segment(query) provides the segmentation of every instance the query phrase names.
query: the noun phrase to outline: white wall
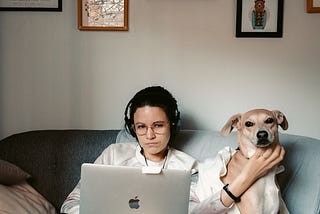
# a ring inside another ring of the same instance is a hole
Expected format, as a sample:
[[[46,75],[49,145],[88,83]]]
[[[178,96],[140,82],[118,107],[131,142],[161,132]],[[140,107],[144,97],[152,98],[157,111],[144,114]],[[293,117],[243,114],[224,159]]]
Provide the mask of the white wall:
[[[319,120],[320,98],[320,41],[320,14],[309,14],[305,12],[306,0],[286,0],[284,8],[284,38],[235,38],[235,21],[236,1],[216,0],[131,0],[129,7],[129,32],[97,32],[77,30],[77,8],[76,1],[67,0],[63,2],[63,12],[0,12],[0,139],[15,133],[37,129],[67,129],[71,128],[92,129],[116,129],[122,127],[123,113],[126,103],[137,90],[150,85],[163,85],[171,91],[179,101],[183,119],[181,127],[214,130],[219,130],[231,115],[257,107],[261,108],[278,109],[284,112],[289,122],[289,133],[320,138]]]

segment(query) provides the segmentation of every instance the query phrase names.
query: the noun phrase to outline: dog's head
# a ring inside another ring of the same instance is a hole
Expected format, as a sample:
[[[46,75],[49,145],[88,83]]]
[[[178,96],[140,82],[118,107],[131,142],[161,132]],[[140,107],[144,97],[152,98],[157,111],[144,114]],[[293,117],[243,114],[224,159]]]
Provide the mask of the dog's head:
[[[279,143],[278,136],[278,124],[284,130],[288,130],[288,123],[285,115],[281,112],[277,110],[270,111],[265,109],[255,109],[247,112],[243,114],[237,114],[232,116],[227,122],[221,130],[221,134],[226,137],[235,127],[238,131],[238,141],[240,149],[246,157],[250,157],[254,154],[256,147],[266,147],[274,143]]]

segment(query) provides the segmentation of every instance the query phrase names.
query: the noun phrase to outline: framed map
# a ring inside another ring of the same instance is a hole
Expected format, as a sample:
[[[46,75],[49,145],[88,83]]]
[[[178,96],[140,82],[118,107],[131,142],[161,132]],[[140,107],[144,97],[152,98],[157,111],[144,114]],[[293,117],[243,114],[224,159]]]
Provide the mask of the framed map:
[[[3,11],[62,11],[62,0],[0,0],[0,10]]]
[[[320,13],[320,0],[307,0],[307,12],[310,13]]]
[[[78,30],[103,30],[124,31],[128,31],[128,0],[78,0]]]

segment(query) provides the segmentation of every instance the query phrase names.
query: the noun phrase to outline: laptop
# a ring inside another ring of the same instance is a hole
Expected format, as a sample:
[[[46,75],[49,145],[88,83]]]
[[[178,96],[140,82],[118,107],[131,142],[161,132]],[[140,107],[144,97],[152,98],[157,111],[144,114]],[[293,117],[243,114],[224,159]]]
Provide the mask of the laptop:
[[[168,169],[164,169],[158,174],[154,174],[142,173],[142,169],[138,168],[123,166],[116,166],[93,164],[84,163],[81,168],[81,186],[80,209],[80,214],[104,214],[109,213],[114,214],[188,214],[191,175],[190,171]]]

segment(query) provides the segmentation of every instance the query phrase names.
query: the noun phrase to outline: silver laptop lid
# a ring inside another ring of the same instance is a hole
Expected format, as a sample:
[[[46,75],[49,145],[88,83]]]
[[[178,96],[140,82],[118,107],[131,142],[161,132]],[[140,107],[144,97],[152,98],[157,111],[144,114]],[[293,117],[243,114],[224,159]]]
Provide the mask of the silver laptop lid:
[[[104,214],[108,213],[113,214],[184,214],[188,213],[188,209],[190,189],[191,172],[182,170],[165,169],[159,174],[143,174],[141,168],[91,164],[83,164],[81,168],[81,186],[80,209],[80,214]]]

